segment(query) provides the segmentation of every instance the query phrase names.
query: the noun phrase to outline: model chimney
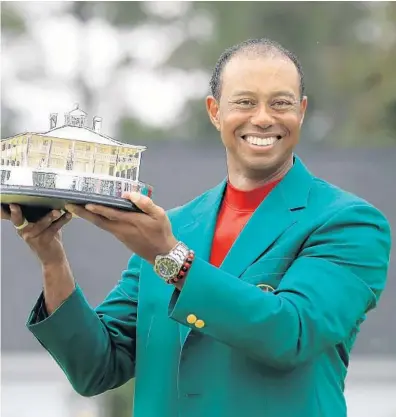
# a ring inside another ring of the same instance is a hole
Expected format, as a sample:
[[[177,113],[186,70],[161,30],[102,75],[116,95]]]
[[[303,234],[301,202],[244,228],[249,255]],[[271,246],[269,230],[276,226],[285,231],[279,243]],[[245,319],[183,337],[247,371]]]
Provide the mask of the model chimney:
[[[96,133],[100,133],[101,129],[102,119],[103,118],[95,116],[93,119],[93,129]]]
[[[57,118],[58,114],[56,113],[51,113],[50,116],[50,130],[55,129],[57,124]]]

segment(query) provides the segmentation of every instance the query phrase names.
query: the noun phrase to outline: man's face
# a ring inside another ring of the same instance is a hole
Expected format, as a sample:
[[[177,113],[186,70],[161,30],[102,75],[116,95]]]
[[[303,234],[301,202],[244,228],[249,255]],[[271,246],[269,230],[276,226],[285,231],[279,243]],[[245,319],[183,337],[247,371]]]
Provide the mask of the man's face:
[[[228,168],[256,175],[261,172],[265,175],[274,173],[284,165],[290,158],[294,148],[299,140],[300,130],[307,104],[306,96],[301,101],[300,94],[300,82],[297,69],[291,61],[283,57],[276,56],[268,57],[249,56],[242,54],[233,58],[226,64],[222,76],[221,96],[218,103],[212,96],[207,98],[207,109],[212,122],[219,131],[227,152]]]

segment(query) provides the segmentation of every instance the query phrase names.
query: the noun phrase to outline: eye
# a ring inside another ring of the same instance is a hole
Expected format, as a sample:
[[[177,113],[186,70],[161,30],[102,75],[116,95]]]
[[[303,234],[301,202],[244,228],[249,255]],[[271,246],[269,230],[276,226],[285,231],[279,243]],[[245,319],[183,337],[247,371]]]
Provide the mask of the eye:
[[[244,107],[253,106],[255,104],[253,100],[251,99],[242,99],[237,101],[236,100],[236,105],[237,104]]]
[[[294,104],[290,101],[286,100],[278,100],[274,102],[273,105],[274,106],[278,108],[287,108],[293,105]]]

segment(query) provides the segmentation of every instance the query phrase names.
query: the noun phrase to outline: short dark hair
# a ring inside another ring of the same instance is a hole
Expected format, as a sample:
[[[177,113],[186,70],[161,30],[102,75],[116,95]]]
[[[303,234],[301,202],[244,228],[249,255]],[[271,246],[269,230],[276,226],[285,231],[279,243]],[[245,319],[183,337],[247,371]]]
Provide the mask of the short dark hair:
[[[293,62],[298,72],[300,80],[300,97],[303,97],[305,92],[304,77],[302,66],[295,54],[288,50],[278,43],[272,40],[265,38],[261,38],[257,39],[249,39],[238,44],[231,46],[222,53],[215,66],[210,81],[211,94],[216,98],[214,99],[219,100],[221,95],[221,79],[223,71],[227,63],[236,55],[251,51],[258,55],[262,54],[264,56],[271,54],[277,54],[286,58]]]

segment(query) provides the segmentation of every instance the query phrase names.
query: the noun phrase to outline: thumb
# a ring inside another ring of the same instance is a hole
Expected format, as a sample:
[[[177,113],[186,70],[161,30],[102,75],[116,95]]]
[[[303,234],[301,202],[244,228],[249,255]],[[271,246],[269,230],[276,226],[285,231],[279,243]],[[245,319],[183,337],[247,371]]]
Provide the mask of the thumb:
[[[145,213],[153,217],[157,218],[163,211],[163,209],[156,205],[154,203],[150,198],[142,194],[134,192],[125,192],[121,197],[128,199],[133,203],[140,209]]]

